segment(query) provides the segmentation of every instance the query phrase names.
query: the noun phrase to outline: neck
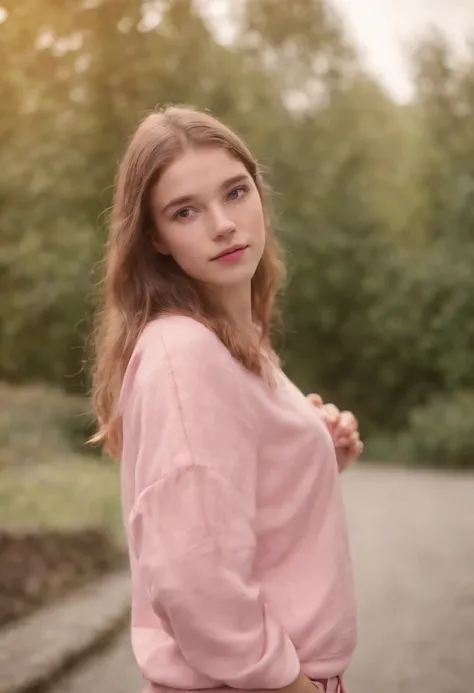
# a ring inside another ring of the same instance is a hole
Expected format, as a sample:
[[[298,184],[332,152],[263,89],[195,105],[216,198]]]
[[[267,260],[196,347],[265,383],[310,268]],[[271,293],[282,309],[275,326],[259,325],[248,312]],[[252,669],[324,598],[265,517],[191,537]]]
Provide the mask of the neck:
[[[219,291],[218,299],[219,303],[224,309],[226,313],[238,327],[238,328],[249,332],[249,334],[255,332],[255,326],[252,316],[251,287],[250,282],[248,285],[236,287],[226,287]]]
[[[221,299],[223,306],[234,322],[241,328],[250,332],[254,331],[255,327],[252,315],[251,290],[250,284],[244,287],[236,287],[230,288],[222,294]]]

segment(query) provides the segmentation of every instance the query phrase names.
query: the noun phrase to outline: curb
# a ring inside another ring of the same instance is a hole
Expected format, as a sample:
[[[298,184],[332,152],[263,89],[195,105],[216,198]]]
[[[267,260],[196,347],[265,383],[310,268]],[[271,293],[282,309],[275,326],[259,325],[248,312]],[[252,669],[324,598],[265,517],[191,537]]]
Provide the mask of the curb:
[[[44,608],[0,631],[0,693],[37,693],[75,662],[103,643],[128,621],[130,606],[130,577],[128,571],[121,571],[105,577],[69,595],[61,601]]]

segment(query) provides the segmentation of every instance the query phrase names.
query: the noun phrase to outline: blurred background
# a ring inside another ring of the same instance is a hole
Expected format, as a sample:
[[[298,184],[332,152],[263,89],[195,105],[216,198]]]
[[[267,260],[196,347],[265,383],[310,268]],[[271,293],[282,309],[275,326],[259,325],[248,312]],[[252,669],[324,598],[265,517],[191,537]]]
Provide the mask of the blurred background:
[[[13,629],[101,576],[125,572],[117,467],[84,444],[93,429],[87,397],[90,381],[85,348],[95,304],[115,169],[130,135],[143,113],[167,102],[187,103],[210,110],[248,140],[274,188],[274,225],[287,252],[289,275],[284,302],[286,330],[282,346],[286,369],[299,386],[356,413],[366,445],[365,462],[344,477],[360,601],[361,641],[350,676],[350,691],[468,693],[474,678],[474,522],[471,511],[474,486],[474,6],[469,0],[339,0],[0,0],[0,543],[0,646]],[[124,693],[141,690],[124,634],[117,628],[119,640],[107,645],[94,664],[80,660],[76,684],[54,669],[49,682],[66,690]],[[6,651],[0,663],[0,691],[27,690],[5,682],[18,661]]]

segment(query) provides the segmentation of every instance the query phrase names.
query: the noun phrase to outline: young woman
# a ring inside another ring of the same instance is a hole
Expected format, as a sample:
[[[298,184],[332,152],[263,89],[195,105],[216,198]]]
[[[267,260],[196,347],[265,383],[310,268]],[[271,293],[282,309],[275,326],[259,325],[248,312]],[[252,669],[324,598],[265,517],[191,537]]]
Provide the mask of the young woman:
[[[316,687],[329,693],[342,690],[341,676],[351,660],[356,638],[356,613],[351,566],[335,448],[336,443],[341,469],[359,454],[361,448],[355,419],[311,396],[308,400],[282,372],[270,341],[270,324],[283,267],[270,226],[265,188],[255,158],[235,134],[208,114],[175,107],[147,116],[133,137],[119,169],[106,261],[105,304],[98,329],[94,403],[100,429],[97,437],[121,463],[124,517],[129,545],[132,580],[132,644],[150,692],[201,689],[279,690],[283,693],[313,693]]]

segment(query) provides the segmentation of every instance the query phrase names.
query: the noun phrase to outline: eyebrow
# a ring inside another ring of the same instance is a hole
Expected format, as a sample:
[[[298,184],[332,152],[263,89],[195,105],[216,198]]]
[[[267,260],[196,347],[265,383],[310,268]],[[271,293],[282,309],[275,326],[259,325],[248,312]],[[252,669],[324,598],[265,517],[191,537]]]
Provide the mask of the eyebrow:
[[[224,180],[219,186],[219,190],[223,191],[227,189],[233,185],[244,182],[248,182],[250,177],[248,173],[243,173],[231,177]],[[171,208],[190,203],[194,200],[194,196],[188,194],[173,199],[165,205],[162,211],[163,214]]]

